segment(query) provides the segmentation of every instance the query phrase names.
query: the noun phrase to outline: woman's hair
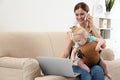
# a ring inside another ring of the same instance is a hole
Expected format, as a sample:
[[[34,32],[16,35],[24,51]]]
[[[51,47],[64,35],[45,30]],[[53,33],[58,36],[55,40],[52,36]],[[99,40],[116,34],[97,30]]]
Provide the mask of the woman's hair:
[[[79,2],[79,3],[75,5],[74,10],[74,12],[78,9],[80,8],[87,12],[89,12],[89,7],[86,3],[82,2]]]

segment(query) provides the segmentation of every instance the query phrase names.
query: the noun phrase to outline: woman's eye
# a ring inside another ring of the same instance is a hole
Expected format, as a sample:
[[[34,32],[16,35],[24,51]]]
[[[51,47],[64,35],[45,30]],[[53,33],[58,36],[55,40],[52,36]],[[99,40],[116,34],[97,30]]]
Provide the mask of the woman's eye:
[[[83,13],[80,14],[81,16],[85,14]]]
[[[76,14],[76,16],[79,16],[79,14]]]
[[[74,14],[77,16],[82,16],[86,14],[83,13],[79,13],[81,14]]]

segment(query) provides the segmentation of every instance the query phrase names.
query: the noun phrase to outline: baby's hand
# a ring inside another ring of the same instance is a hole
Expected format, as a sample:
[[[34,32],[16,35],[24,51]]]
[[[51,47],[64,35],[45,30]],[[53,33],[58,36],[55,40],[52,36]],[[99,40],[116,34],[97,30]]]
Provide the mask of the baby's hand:
[[[71,63],[73,64],[75,62],[75,58],[71,58]]]
[[[95,49],[95,51],[100,51],[101,48],[98,44]]]

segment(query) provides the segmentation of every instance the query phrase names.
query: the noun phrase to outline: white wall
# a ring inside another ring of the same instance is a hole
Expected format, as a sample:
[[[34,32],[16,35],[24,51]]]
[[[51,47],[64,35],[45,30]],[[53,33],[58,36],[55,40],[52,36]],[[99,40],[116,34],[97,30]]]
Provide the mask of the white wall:
[[[120,9],[119,11],[120,7],[119,3],[120,5],[120,0],[115,0],[115,3],[110,13],[111,21],[111,36],[109,40],[107,40],[107,46],[111,48],[114,52],[116,57],[117,58],[115,59],[120,58]]]
[[[0,31],[52,31],[57,30],[57,31],[66,29],[72,21],[73,17],[73,8],[75,1],[73,0],[70,1],[66,0],[0,0]]]
[[[0,0],[0,31],[38,31],[36,32],[45,31],[65,31],[74,24],[75,20],[73,10],[75,4],[81,1],[85,1],[89,5],[91,10],[90,12],[92,15],[92,9],[93,5],[97,3],[98,2],[102,4],[105,2],[100,2],[105,0]],[[107,41],[107,46],[113,49],[116,55],[116,56],[120,57],[119,50],[120,52],[120,37],[117,35],[120,34],[120,15],[119,17],[120,12],[119,7],[120,9],[119,3],[120,5],[120,0],[116,0],[115,5],[112,10],[111,13],[111,17],[114,18],[112,22],[111,38],[108,40]]]
[[[64,31],[73,24],[75,20],[74,19],[73,9],[75,4],[81,1],[83,1],[85,0],[0,0],[0,31]],[[92,5],[94,1],[95,0],[88,1],[90,0],[86,0],[85,2],[89,3],[88,4],[88,5]]]

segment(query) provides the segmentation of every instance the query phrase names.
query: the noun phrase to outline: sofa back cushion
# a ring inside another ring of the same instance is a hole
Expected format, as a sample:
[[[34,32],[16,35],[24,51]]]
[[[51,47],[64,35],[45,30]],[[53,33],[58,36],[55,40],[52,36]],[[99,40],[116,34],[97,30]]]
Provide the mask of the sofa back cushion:
[[[0,49],[0,57],[4,57],[9,55],[8,54],[4,52],[2,52],[4,51]]]
[[[57,56],[62,52],[63,52],[63,51],[65,47],[66,33],[64,32],[0,32],[0,56],[4,56],[17,57],[34,57],[32,58],[39,56],[48,56],[52,57]]]

